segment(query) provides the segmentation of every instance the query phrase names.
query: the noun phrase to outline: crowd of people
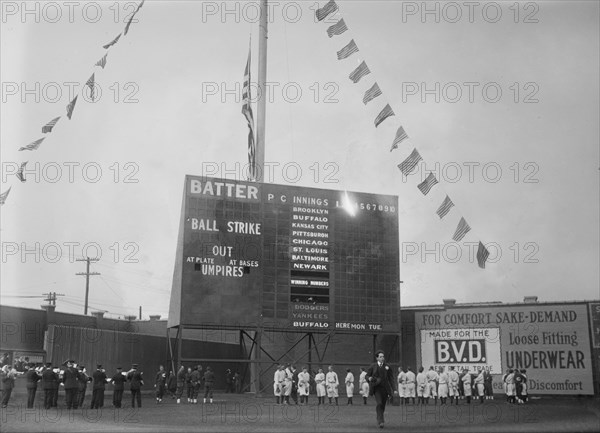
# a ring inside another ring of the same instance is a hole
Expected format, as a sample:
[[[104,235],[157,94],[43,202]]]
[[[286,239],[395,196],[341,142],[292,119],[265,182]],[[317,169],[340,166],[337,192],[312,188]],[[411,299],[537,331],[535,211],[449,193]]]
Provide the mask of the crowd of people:
[[[400,405],[417,404],[429,404],[431,399],[436,404],[458,404],[463,399],[468,405],[476,398],[482,404],[489,399],[494,399],[492,376],[485,368],[479,368],[476,373],[472,373],[466,368],[456,370],[452,365],[446,370],[444,366],[435,367],[431,366],[427,372],[421,366],[416,374],[411,368],[398,367],[397,382],[397,393]],[[332,365],[328,366],[326,374],[320,367],[312,376],[305,365],[300,372],[293,364],[280,364],[275,371],[273,385],[276,404],[290,404],[290,397],[295,404],[307,404],[311,390],[316,396],[318,405],[325,404],[327,397],[329,404],[338,405],[339,387],[343,383],[348,405],[352,405],[355,391],[355,377],[349,367],[342,383]],[[507,370],[502,379],[508,403],[525,403],[527,399],[527,381],[526,370]],[[361,366],[358,381],[358,394],[363,398],[363,404],[367,404],[369,393],[369,385],[366,368]]]
[[[92,390],[90,406],[91,409],[104,407],[104,395],[107,385],[113,388],[113,406],[121,409],[124,390],[127,383],[131,394],[131,407],[141,407],[141,389],[144,384],[143,375],[138,370],[138,365],[134,363],[128,371],[123,371],[122,367],[117,367],[115,372],[111,376],[107,375],[101,364],[97,364],[96,369],[89,373],[84,365],[78,364],[70,358],[60,366],[54,365],[50,362],[40,365],[31,362],[22,366],[21,372],[17,367],[21,366],[6,364],[1,367],[0,380],[2,387],[2,408],[7,407],[18,377],[22,377],[26,380],[27,398],[27,408],[34,408],[38,387],[43,393],[43,408],[48,409],[58,406],[60,388],[64,390],[65,405],[67,409],[75,409],[83,407],[88,387]]]

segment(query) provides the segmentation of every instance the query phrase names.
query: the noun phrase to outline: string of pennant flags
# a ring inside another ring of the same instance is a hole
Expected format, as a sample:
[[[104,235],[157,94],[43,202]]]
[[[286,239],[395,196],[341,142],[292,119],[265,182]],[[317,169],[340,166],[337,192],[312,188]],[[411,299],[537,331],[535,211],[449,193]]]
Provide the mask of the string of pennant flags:
[[[93,65],[105,69],[107,62],[108,50],[118,42],[121,37],[127,34],[135,16],[144,4],[145,0],[142,0],[127,21],[124,30],[108,43],[102,46],[107,52]],[[42,134],[50,134],[63,116],[57,116],[41,127]],[[20,151],[33,151],[37,150],[47,137],[45,136],[17,149]],[[90,97],[93,103],[95,99],[95,70],[83,87],[81,91],[87,86],[90,90]],[[79,94],[77,94],[69,103],[66,108],[66,116],[70,121],[73,115]],[[20,182],[26,182],[26,178],[24,173],[28,160],[20,164],[20,167],[15,175]],[[8,189],[0,194],[0,206],[5,204],[12,188],[12,184]]]
[[[423,158],[415,147],[408,157],[397,166],[404,177],[410,175]],[[315,10],[316,20],[323,21],[326,17],[340,11],[335,0],[329,0],[324,6]],[[348,78],[355,84],[372,72],[364,60],[349,74]],[[461,241],[472,229],[462,215],[451,239],[457,242]],[[360,51],[354,39],[352,39],[337,52],[337,60],[343,60]],[[344,18],[340,18],[337,22],[329,26],[326,31],[329,38],[341,35],[349,30]],[[416,186],[425,197],[439,181],[431,171],[427,177]],[[376,80],[365,92],[363,99],[365,105],[383,95],[382,91]],[[442,220],[456,206],[447,194],[435,213]],[[389,103],[386,103],[374,120],[374,124],[376,128],[387,119],[396,115]],[[398,148],[401,143],[410,138],[401,124],[397,130],[391,145],[390,152]],[[483,269],[490,254],[483,242],[479,241],[476,255],[479,267]]]

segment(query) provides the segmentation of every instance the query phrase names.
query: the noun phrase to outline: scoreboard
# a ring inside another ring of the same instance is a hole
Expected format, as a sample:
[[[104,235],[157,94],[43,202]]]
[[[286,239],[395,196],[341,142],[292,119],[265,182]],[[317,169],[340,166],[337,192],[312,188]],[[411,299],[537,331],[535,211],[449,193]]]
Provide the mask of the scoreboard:
[[[346,331],[356,333],[400,332],[399,273],[398,198],[394,196],[228,180],[186,175],[176,256],[168,326],[215,326],[233,328],[263,327],[269,329]]]

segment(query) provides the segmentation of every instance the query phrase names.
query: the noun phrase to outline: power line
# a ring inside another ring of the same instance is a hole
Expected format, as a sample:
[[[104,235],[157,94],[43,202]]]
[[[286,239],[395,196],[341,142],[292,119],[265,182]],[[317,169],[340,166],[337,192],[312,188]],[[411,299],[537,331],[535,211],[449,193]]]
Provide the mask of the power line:
[[[94,272],[90,272],[90,262],[94,261],[95,262],[100,260],[97,258],[92,258],[88,257],[85,259],[78,259],[75,261],[85,261],[87,265],[86,268],[86,272],[84,273],[76,273],[76,275],[85,275],[86,277],[86,285],[85,298],[84,315],[87,315],[88,306],[89,288],[89,277],[92,275],[100,275],[100,273]]]

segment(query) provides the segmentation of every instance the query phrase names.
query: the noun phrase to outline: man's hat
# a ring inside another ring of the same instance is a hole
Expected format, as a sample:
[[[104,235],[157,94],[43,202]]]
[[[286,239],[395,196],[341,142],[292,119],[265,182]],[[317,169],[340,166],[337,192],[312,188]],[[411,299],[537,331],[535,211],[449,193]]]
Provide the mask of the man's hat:
[[[46,362],[46,367],[51,367],[52,366],[52,362]]]
[[[138,364],[132,364],[132,368],[135,369],[139,368],[138,367]]]
[[[102,365],[101,364],[97,364],[97,369],[101,369],[102,367]]]
[[[82,370],[86,367],[84,365],[80,365],[78,366],[80,370]]]
[[[69,359],[65,361],[61,364],[64,366],[70,363],[73,364],[74,362],[73,360]]]
[[[116,367],[117,370],[122,370],[122,367],[118,366],[120,367]]]

